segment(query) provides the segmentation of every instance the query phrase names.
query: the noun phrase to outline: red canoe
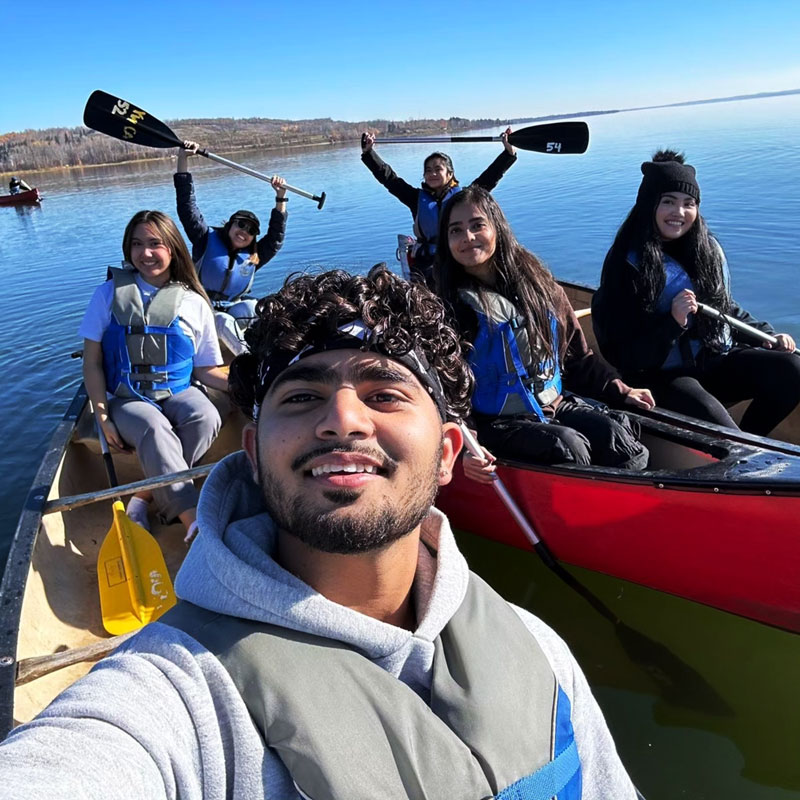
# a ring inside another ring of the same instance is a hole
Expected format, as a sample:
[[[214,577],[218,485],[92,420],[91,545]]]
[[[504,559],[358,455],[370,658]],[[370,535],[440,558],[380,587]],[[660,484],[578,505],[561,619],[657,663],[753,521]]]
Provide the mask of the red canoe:
[[[40,202],[41,196],[37,188],[34,188],[28,191],[20,192],[16,194],[0,195],[0,206],[6,206],[24,204],[35,204]]]
[[[782,628],[800,632],[800,447],[740,434],[737,442],[677,428],[662,421],[641,417],[642,437],[650,449],[651,459],[647,469],[638,473],[600,467],[541,467],[505,462],[498,469],[500,477],[539,535],[559,560],[669,593]],[[448,515],[453,527],[514,546],[530,549],[527,540],[492,488],[467,480],[458,468],[453,483],[442,490],[437,505]]]

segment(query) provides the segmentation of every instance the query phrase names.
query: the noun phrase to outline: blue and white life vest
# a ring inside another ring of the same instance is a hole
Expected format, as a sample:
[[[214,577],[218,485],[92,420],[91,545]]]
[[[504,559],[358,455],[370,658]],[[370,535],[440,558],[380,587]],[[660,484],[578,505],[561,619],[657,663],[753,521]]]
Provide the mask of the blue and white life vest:
[[[211,651],[229,672],[267,746],[281,759],[301,796],[317,800],[423,800],[442,797],[451,800],[579,800],[582,794],[582,771],[573,729],[569,699],[558,683],[546,655],[514,610],[478,577],[471,573],[464,600],[434,643],[429,701],[345,642],[209,611],[182,601],[159,621],[183,630]]]
[[[461,185],[455,184],[441,197],[437,198],[425,189],[420,189],[418,200],[417,212],[414,225],[415,234],[418,241],[427,251],[431,255],[435,254],[439,228],[440,215],[443,207],[457,192],[461,191]]]
[[[561,370],[558,358],[542,362],[530,344],[524,318],[512,302],[497,292],[489,291],[485,292],[489,313],[488,317],[477,291],[470,289],[459,289],[459,298],[476,312],[478,320],[478,330],[469,359],[475,378],[476,385],[472,400],[472,407],[480,413],[495,416],[508,416],[521,413],[535,413],[542,422],[548,422],[542,408],[552,403],[562,394]],[[558,353],[557,321],[554,313],[550,313],[550,334],[554,352]]]
[[[101,342],[107,390],[118,397],[137,398],[150,402],[157,403],[185,389],[190,385],[195,351],[193,340],[180,326],[178,310],[186,289],[182,284],[170,283],[159,289],[145,309],[134,271],[127,269],[111,269],[114,286],[110,323],[104,334]]]
[[[249,292],[253,282],[257,265],[250,260],[251,254],[243,251],[237,252],[231,260],[228,248],[220,232],[212,228],[208,232],[206,249],[195,265],[202,284],[215,306],[225,303],[234,302]]]

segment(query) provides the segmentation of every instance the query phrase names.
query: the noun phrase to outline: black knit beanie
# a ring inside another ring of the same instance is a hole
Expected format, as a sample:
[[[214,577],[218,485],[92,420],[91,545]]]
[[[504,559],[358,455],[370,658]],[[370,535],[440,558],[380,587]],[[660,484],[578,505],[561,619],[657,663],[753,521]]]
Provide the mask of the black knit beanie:
[[[648,199],[654,199],[667,192],[674,191],[684,193],[695,199],[696,203],[700,203],[700,189],[695,176],[695,168],[676,160],[668,161],[652,161],[642,163],[641,168],[643,176],[637,195],[637,205]]]

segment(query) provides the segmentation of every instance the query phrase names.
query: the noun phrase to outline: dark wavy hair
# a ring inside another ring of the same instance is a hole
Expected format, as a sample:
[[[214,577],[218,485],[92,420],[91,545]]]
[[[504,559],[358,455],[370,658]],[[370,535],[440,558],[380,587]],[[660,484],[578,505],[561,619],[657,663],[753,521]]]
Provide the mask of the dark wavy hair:
[[[635,204],[618,230],[613,244],[606,257],[607,263],[623,263],[632,252],[637,260],[635,288],[639,301],[645,310],[653,311],[666,282],[663,258],[664,253],[675,259],[684,269],[695,285],[698,300],[727,313],[731,306],[731,297],[724,274],[722,253],[699,211],[694,225],[679,239],[664,243],[659,236],[655,220],[655,213],[662,194],[649,194]],[[699,337],[712,349],[719,344],[722,324],[718,321],[698,314],[696,321]],[[675,161],[685,164],[685,154],[674,150],[658,150],[652,157],[653,162]]]
[[[166,214],[157,210],[143,210],[136,213],[127,224],[123,237],[122,249],[125,260],[131,263],[131,244],[136,227],[140,224],[146,224],[154,228],[166,245],[170,248],[172,256],[170,264],[170,281],[181,283],[209,302],[208,297],[197,276],[194,264],[185,242],[174,221]]]
[[[482,187],[473,184],[465,187],[451,198],[441,215],[434,279],[440,296],[454,309],[458,301],[457,291],[463,287],[476,289],[488,314],[487,290],[495,290],[513,302],[524,316],[531,346],[538,342],[545,360],[562,359],[566,349],[564,296],[551,273],[539,258],[520,244],[514,235],[502,210],[494,198]],[[494,227],[496,238],[496,247],[492,262],[496,277],[496,286],[490,287],[470,276],[453,257],[448,242],[448,230],[453,210],[464,204],[473,204],[479,208]],[[559,346],[559,353],[555,354],[550,321],[551,312],[556,317]]]
[[[422,352],[439,377],[445,396],[448,416],[459,420],[469,413],[473,381],[472,373],[463,355],[460,337],[447,322],[444,306],[436,296],[422,284],[406,282],[380,264],[372,268],[367,276],[352,275],[342,270],[334,270],[315,275],[305,274],[289,276],[280,291],[260,299],[256,308],[257,319],[244,334],[249,351],[235,358],[230,367],[229,388],[234,403],[250,418],[257,399],[260,365],[298,352],[319,335],[334,335],[342,325],[358,319],[371,329],[382,325],[382,346],[387,353],[401,356],[415,348]]]

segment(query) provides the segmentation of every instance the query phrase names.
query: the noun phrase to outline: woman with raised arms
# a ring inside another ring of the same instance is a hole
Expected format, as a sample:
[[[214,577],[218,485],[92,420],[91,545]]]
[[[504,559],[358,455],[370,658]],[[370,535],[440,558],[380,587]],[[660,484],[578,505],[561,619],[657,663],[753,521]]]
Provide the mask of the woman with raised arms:
[[[220,368],[222,361],[209,299],[197,279],[189,252],[174,222],[160,211],[140,211],[128,222],[123,239],[124,268],[111,270],[112,277],[94,291],[79,331],[84,340],[84,381],[98,422],[111,446],[121,450],[135,449],[145,475],[151,477],[189,469],[204,455],[222,426],[219,413],[204,391],[192,384],[193,379],[214,388],[227,392],[227,376]],[[149,530],[148,505],[153,498],[164,523],[179,518],[186,528],[188,541],[196,530],[197,491],[191,482],[182,482],[134,496],[128,504],[128,516]]]
[[[730,428],[738,428],[725,406],[746,399],[753,399],[741,421],[743,430],[767,436],[800,402],[800,359],[792,355],[796,344],[789,334],[775,332],[768,323],[757,321],[732,299],[726,256],[699,213],[700,191],[694,167],[685,163],[683,154],[664,149],[640,166],[643,174],[635,204],[619,230],[603,265],[601,284],[592,302],[592,320],[601,353],[622,372],[623,379],[649,386],[660,406]],[[749,346],[747,338],[725,323],[698,313],[698,301],[776,337],[777,345]]]
[[[243,332],[255,316],[256,299],[249,296],[256,272],[274,257],[283,245],[287,216],[285,180],[276,174],[270,181],[275,192],[275,206],[271,212],[267,233],[259,239],[260,221],[251,210],[238,210],[220,227],[208,227],[197,205],[192,175],[188,170],[188,155],[198,151],[198,143],[187,141],[178,151],[177,169],[174,177],[178,215],[187,236],[192,245],[192,253],[200,280],[214,306],[217,331],[220,339],[235,356],[245,351]]]
[[[431,153],[424,161],[422,187],[412,186],[396,174],[393,169],[378,156],[374,149],[374,136],[368,132],[364,132],[361,139],[362,161],[382,185],[411,211],[417,243],[412,253],[412,274],[414,278],[423,281],[433,288],[433,265],[436,252],[440,216],[443,208],[450,198],[462,188],[455,176],[452,160],[447,154],[440,152]],[[504,148],[500,154],[473,183],[490,192],[516,160],[516,153],[508,138],[512,128],[508,128],[501,136]]]
[[[488,449],[484,461],[467,457],[464,467],[469,477],[486,482],[492,478],[494,455],[539,464],[594,464],[624,469],[645,468],[649,452],[636,437],[630,417],[599,402],[589,402],[578,395],[586,395],[616,405],[650,408],[654,403],[648,390],[628,387],[610,367],[591,352],[566,294],[540,260],[518,243],[500,207],[487,191],[473,185],[455,195],[444,210],[440,231],[441,243],[437,264],[437,283],[442,296],[453,308],[463,335],[474,345],[470,358],[476,381],[472,418],[482,444]]]

